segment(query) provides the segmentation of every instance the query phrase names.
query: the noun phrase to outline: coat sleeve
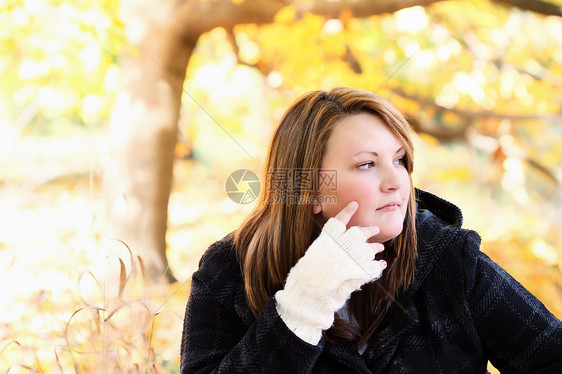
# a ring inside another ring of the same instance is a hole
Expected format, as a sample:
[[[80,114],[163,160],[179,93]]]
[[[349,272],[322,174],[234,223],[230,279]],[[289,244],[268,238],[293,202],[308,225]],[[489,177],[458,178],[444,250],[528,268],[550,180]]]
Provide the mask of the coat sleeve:
[[[186,309],[181,347],[181,359],[180,366],[182,374],[191,373],[310,373],[322,349],[323,340],[318,346],[311,345],[300,339],[288,329],[276,311],[274,296],[269,300],[256,319],[247,324],[236,311],[240,306],[235,301],[241,297],[235,291],[238,285],[232,283],[231,268],[216,256],[201,263],[199,269],[192,278],[191,290]]]
[[[519,373],[562,373],[562,323],[533,295],[497,264],[479,250],[480,239],[476,233],[468,232],[463,258],[468,301],[479,335],[489,359],[500,372]]]

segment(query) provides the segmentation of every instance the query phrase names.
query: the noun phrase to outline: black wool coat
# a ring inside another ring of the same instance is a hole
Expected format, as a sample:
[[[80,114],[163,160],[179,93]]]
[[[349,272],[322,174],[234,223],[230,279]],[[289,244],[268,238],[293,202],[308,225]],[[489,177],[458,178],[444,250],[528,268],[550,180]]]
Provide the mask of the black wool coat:
[[[498,265],[480,251],[480,237],[475,232],[461,229],[462,215],[456,206],[431,194],[418,190],[417,232],[419,253],[413,282],[399,300],[405,311],[393,323],[376,333],[373,342],[362,355],[347,345],[333,345],[321,340],[317,347],[304,342],[288,329],[276,311],[273,296],[255,319],[246,302],[242,277],[232,244],[232,234],[213,244],[204,254],[192,279],[191,291],[187,305],[181,347],[181,373],[373,373],[445,373],[485,373],[488,360],[503,373],[562,373],[562,323],[546,309],[544,305]]]

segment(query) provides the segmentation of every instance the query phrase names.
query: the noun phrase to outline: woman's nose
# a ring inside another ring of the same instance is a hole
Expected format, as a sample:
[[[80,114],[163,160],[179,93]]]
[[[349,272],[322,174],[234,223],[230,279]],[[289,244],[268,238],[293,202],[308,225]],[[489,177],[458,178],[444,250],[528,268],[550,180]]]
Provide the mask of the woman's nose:
[[[398,173],[398,171],[394,165],[388,166],[384,168],[383,167],[380,187],[383,192],[393,191],[400,188],[400,179]]]

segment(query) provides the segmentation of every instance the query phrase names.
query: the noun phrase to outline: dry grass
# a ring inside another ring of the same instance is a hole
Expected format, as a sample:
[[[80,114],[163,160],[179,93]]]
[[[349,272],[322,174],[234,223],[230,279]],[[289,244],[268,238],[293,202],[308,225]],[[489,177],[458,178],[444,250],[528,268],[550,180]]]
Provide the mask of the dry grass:
[[[231,231],[244,216],[246,207],[236,207],[223,193],[223,181],[207,172],[208,168],[187,161],[176,164],[176,183],[171,197],[168,242],[168,255],[173,272],[180,283],[148,282],[143,275],[143,263],[125,243],[103,238],[102,221],[101,166],[91,160],[100,154],[59,154],[56,158],[35,156],[18,165],[18,159],[0,161],[0,221],[2,228],[0,238],[0,283],[3,289],[0,304],[0,372],[19,373],[39,372],[52,373],[125,373],[174,373],[179,371],[179,352],[185,307],[189,289],[189,280],[203,251],[213,242]],[[41,168],[34,173],[33,164]]]
[[[142,259],[134,257],[127,247],[123,245],[129,255],[107,259],[104,279],[90,270],[82,271],[73,279],[69,279],[68,288],[62,292],[54,292],[43,288],[29,296],[24,302],[29,309],[24,309],[17,321],[2,324],[0,366],[8,372],[66,372],[147,373],[174,373],[179,371],[179,360],[178,356],[183,317],[183,308],[187,297],[188,283],[170,285],[149,283],[144,279]]]

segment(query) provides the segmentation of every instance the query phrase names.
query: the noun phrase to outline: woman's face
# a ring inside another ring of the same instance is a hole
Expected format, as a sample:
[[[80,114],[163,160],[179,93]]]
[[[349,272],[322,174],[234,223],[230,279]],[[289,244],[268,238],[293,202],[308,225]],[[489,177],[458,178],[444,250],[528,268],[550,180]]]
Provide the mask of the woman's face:
[[[397,236],[401,233],[411,190],[410,177],[403,163],[406,153],[402,143],[394,136],[381,118],[370,114],[360,114],[346,118],[335,128],[328,141],[327,148],[321,165],[322,169],[335,169],[337,174],[336,189],[321,183],[319,199],[313,210],[315,214],[321,214],[323,222],[334,216],[352,200],[359,202],[359,208],[349,222],[348,227],[374,225],[380,227],[380,233],[369,240],[371,242],[384,242]]]

